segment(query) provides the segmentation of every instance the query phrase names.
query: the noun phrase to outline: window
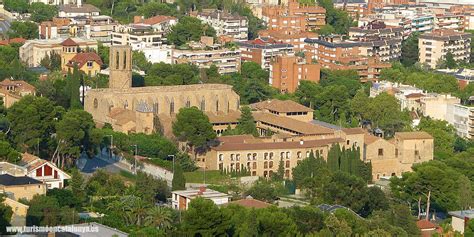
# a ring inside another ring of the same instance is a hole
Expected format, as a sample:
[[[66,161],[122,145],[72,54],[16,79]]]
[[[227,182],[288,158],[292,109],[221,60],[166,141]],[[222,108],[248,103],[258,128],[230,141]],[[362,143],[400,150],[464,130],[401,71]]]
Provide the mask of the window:
[[[223,154],[219,154],[219,161],[223,161]]]
[[[191,107],[191,105],[189,99],[186,101],[186,106],[187,108]]]
[[[93,66],[93,62],[92,61],[88,61],[87,63],[87,67],[89,67],[89,68]]]
[[[273,158],[273,154],[274,156],[273,152],[270,152],[269,155],[269,159],[272,160]]]
[[[264,160],[267,160],[268,158],[268,153],[265,152],[264,155]]]
[[[398,157],[398,148],[396,148],[395,151],[395,156]]]
[[[267,169],[268,167],[268,162],[266,160],[264,163],[264,169]]]
[[[253,160],[257,160],[257,153],[253,153]]]
[[[93,104],[94,108],[98,108],[98,100],[95,98],[93,102]]]
[[[383,149],[381,148],[379,149],[378,150],[378,156],[383,156]]]
[[[216,100],[216,112],[220,111],[219,110],[219,100]]]
[[[290,161],[288,160],[284,163],[286,163],[285,166],[287,168],[291,167],[290,166]]]
[[[415,156],[419,156],[419,151],[417,150],[413,151],[415,152]]]
[[[173,114],[175,110],[175,108],[174,99],[172,99],[170,103],[170,114]]]
[[[302,158],[301,155],[301,151],[298,151],[297,154],[297,158]]]
[[[286,158],[289,159],[290,157],[290,152],[286,152]]]
[[[236,160],[239,161],[240,161],[240,154],[237,154],[236,156]]]
[[[273,168],[273,161],[270,161],[269,164],[269,168]]]
[[[349,145],[350,144],[350,140],[347,140],[346,143],[346,145]]]
[[[253,169],[257,169],[257,163],[255,162],[253,162],[253,166],[252,167]]]
[[[285,154],[286,153],[282,152],[280,154],[280,158],[283,159]]]
[[[203,96],[202,98],[200,107],[201,111],[205,111],[206,107],[205,109],[206,105],[205,99]]]
[[[289,174],[290,170],[285,170],[285,177],[288,178],[289,178],[290,174],[290,172]]]
[[[268,172],[266,171],[264,171],[264,175],[262,175],[266,178],[268,176]]]
[[[247,159],[250,160],[252,159],[252,154],[250,153],[247,154]]]
[[[234,161],[234,154],[232,154],[230,155],[231,161]]]

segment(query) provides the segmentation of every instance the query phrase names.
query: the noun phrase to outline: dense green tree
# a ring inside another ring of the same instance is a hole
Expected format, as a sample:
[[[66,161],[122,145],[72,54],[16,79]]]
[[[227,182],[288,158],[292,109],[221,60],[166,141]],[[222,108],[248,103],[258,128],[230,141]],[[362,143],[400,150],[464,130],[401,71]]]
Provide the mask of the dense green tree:
[[[179,19],[178,23],[171,28],[171,32],[167,36],[167,40],[171,43],[175,45],[180,46],[189,42],[190,41],[199,41],[201,36],[208,36],[215,37],[216,32],[212,27],[206,24],[202,24],[200,20],[194,17],[184,16]]]
[[[354,97],[357,92],[362,86],[359,75],[358,75],[357,71],[353,70],[322,70],[322,78],[320,84],[324,87],[335,85],[342,85],[346,87],[350,96],[350,97]]]
[[[9,38],[17,38],[34,39],[38,38],[38,27],[36,23],[32,22],[24,21],[26,22],[19,21],[16,21],[12,22],[9,30],[7,34]]]
[[[73,164],[73,161],[79,157],[82,151],[88,151],[94,156],[97,147],[102,139],[102,137],[97,138],[93,136],[93,130],[95,126],[92,115],[82,110],[70,110],[64,114],[61,120],[58,121],[56,125],[56,130],[58,143],[53,161],[60,165],[62,168],[65,165],[69,166]]]
[[[73,224],[79,221],[79,217],[77,212],[74,212],[72,208],[66,207],[60,207],[58,201],[55,197],[42,195],[35,195],[29,203],[29,208],[27,212],[26,220],[26,224],[29,226],[33,225],[40,226],[49,226],[64,225]]]
[[[217,236],[224,235],[230,227],[229,217],[210,200],[198,197],[194,199],[190,202],[187,210],[184,214],[182,227],[185,235],[202,236]]]
[[[277,207],[271,207],[267,208],[258,210],[257,219],[258,227],[257,232],[258,230],[259,235],[276,236],[292,236],[296,235],[297,231],[297,227],[293,220],[287,216],[284,212],[280,211]]]
[[[149,225],[159,229],[165,229],[163,230],[169,229],[172,227],[173,221],[173,214],[172,209],[163,207],[162,207],[155,206],[148,210],[148,218],[145,218],[146,225]]]
[[[137,8],[137,12],[141,14],[146,18],[149,18],[154,16],[161,15],[175,16],[177,15],[177,11],[175,7],[171,5],[165,3],[155,2],[149,2]]]
[[[443,157],[450,156],[454,152],[455,132],[455,128],[451,125],[446,122],[446,121],[430,119],[431,118],[422,118],[417,128],[422,131],[426,132],[433,136],[434,140],[434,151],[436,157]]]
[[[3,203],[4,199],[4,197],[2,196],[0,196],[0,234],[7,234],[6,229],[7,226],[10,226],[11,219],[13,214],[13,212],[11,207]]]
[[[52,20],[53,17],[57,16],[58,12],[58,10],[57,6],[52,5],[48,5],[40,2],[33,2],[35,3],[31,3],[28,9],[28,11],[31,15],[31,20],[35,22],[40,23],[44,21]]]
[[[51,55],[47,55],[41,60],[40,64],[44,67],[51,71],[59,71],[61,68],[61,56],[57,53],[52,52]]]
[[[341,9],[336,9],[334,6],[333,2],[330,0],[317,0],[318,5],[326,9],[326,24],[331,25],[334,29],[336,34],[346,34],[349,28],[352,24],[352,20],[347,12]]]
[[[138,155],[153,158],[167,159],[169,155],[178,154],[178,148],[171,141],[164,137],[158,134],[154,134],[148,135],[141,133],[137,134],[131,134],[128,136],[130,144],[134,144],[138,145],[139,149],[138,151]]]
[[[118,177],[109,174],[103,170],[98,170],[88,179],[85,188],[86,192],[88,196],[103,196],[101,197],[109,196],[122,195],[125,193],[126,189],[125,185],[122,179]]]
[[[293,168],[292,172],[293,182],[294,180],[297,187],[302,187],[307,181],[307,180],[319,175],[320,175],[320,173],[323,169],[327,169],[327,167],[326,163],[323,158],[319,156],[319,154],[315,157],[314,153],[311,151],[308,157],[300,162],[298,164],[295,168]]]
[[[77,208],[81,206],[83,200],[79,199],[79,195],[78,197],[72,190],[68,189],[58,189],[57,188],[53,189],[47,190],[47,196],[52,197],[54,197],[58,202],[59,207],[63,207],[65,206],[73,208]]]
[[[285,211],[295,222],[299,232],[303,234],[315,233],[321,230],[324,226],[324,214],[317,208],[312,206],[308,206],[302,207],[296,206],[292,208],[285,209]]]
[[[144,81],[146,86],[172,85],[184,85],[195,84],[199,83],[199,71],[197,66],[189,64],[173,64],[157,63],[150,66]]]
[[[81,81],[83,77],[82,71],[81,71],[75,66],[72,73],[69,73],[66,80],[66,84],[64,88],[64,89],[69,97],[69,107],[66,108],[76,109],[80,109],[83,107],[80,100],[80,91]]]
[[[275,201],[278,196],[278,191],[274,184],[268,181],[261,180],[257,182],[246,192],[246,195],[249,195],[255,199],[256,199],[272,203],[273,202]]]
[[[150,203],[154,203],[158,200],[164,202],[165,202],[168,197],[171,196],[169,189],[165,180],[159,180],[155,179],[152,175],[141,172],[138,172],[135,185],[137,193],[143,200]]]
[[[409,236],[419,236],[420,232],[416,225],[416,220],[415,218],[410,211],[410,210],[406,205],[398,204],[394,204],[390,209],[387,214],[388,214],[388,219],[390,224],[394,226],[402,228],[408,235]]]
[[[172,185],[172,190],[185,190],[186,188],[185,186],[186,182],[184,174],[182,169],[180,165],[176,165],[175,168],[175,170],[173,174]]]
[[[7,161],[13,163],[17,162],[21,156],[21,154],[12,147],[10,143],[6,140],[0,139],[0,160],[5,161]]]
[[[451,52],[447,52],[444,61],[444,66],[441,68],[444,68],[453,69],[458,67],[458,64],[454,58],[454,56]]]
[[[24,96],[19,102],[17,102],[8,109],[7,117],[10,122],[11,128],[9,135],[19,151],[27,151],[32,152],[38,149],[38,141],[39,143],[39,149],[42,155],[44,152],[49,153],[52,149],[47,145],[52,143],[52,136],[55,132],[55,122],[59,115],[59,108],[55,107],[51,101],[43,97]]]
[[[365,204],[366,192],[366,186],[363,180],[349,174],[342,172],[337,172],[332,176],[328,185],[324,189],[324,199],[329,203],[339,204],[350,208],[354,211],[359,213],[363,208]]]
[[[401,48],[402,53],[401,58],[401,62],[404,66],[409,67],[413,65],[418,62],[419,52],[418,43],[419,39],[419,33],[412,33],[406,40],[402,42],[402,50]]]
[[[189,108],[181,108],[179,112],[176,116],[176,121],[172,124],[173,133],[178,139],[182,141],[186,141],[190,147],[195,149],[195,154],[199,148],[205,148],[208,146],[208,142],[215,139],[216,135],[212,129],[212,125],[209,121],[209,118],[200,110],[196,107]]]
[[[252,115],[252,113],[250,107],[246,106],[245,106],[241,108],[241,117],[238,119],[239,123],[236,127],[236,128],[239,132],[239,134],[249,134],[254,136],[258,136],[258,132],[256,126],[255,121]]]
[[[370,104],[369,109],[367,113],[367,118],[372,122],[372,126],[375,128],[377,127],[382,129],[385,133],[385,137],[390,137],[394,135],[394,133],[402,130],[410,125],[411,120],[407,111],[400,111],[400,106],[398,100],[394,97],[386,93],[381,93],[372,100]]]
[[[11,12],[24,13],[28,12],[29,5],[29,1],[27,0],[5,0],[3,1],[5,9]]]
[[[80,172],[76,169],[73,169],[71,173],[71,179],[69,185],[70,183],[71,190],[72,192],[75,196],[80,202],[85,200],[86,199],[85,186],[85,182],[84,178]]]
[[[335,34],[336,31],[334,27],[330,25],[326,25],[322,26],[318,31],[318,34],[323,36],[327,36],[333,34]]]
[[[350,102],[350,108],[351,112],[354,116],[360,120],[367,117],[367,115],[371,101],[371,100],[368,96],[363,89],[359,89],[355,95]]]
[[[431,209],[441,211],[461,209],[461,204],[459,199],[460,189],[458,180],[460,180],[463,175],[441,161],[434,160],[415,165],[413,167],[413,172],[403,173],[402,178],[392,177],[390,186],[394,197],[405,202],[411,203],[413,206],[417,206],[417,203],[420,197],[422,206],[426,206],[426,195],[431,192]]]

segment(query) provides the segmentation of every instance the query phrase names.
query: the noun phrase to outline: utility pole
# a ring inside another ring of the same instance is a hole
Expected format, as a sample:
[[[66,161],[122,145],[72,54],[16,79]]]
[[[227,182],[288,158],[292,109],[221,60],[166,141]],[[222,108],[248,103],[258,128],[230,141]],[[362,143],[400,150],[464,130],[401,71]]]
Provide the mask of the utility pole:
[[[109,150],[109,154],[111,160],[113,156],[112,148],[113,150],[113,135],[106,135],[107,137],[110,136],[111,138],[110,146]]]
[[[132,146],[136,147],[135,148],[134,165],[134,174],[136,175],[137,173],[136,168],[137,164],[136,163],[138,152],[138,145],[136,144],[134,145],[130,145]]]

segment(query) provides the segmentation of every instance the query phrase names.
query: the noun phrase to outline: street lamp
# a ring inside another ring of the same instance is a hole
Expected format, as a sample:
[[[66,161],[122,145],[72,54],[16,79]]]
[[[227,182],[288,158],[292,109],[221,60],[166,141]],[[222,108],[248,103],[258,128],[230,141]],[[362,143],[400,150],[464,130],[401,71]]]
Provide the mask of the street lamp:
[[[136,169],[136,161],[137,157],[136,157],[138,154],[138,145],[136,144],[134,145],[130,145],[132,146],[136,147],[135,148],[134,165],[134,174],[137,174]]]
[[[175,171],[175,155],[168,155],[168,159],[170,157],[172,157],[172,161],[173,163],[172,162],[173,166],[172,164],[173,175]]]
[[[113,135],[107,135],[105,136],[108,137],[110,136],[111,138],[110,146],[109,153],[110,159],[112,159],[113,155],[112,151],[113,147]]]

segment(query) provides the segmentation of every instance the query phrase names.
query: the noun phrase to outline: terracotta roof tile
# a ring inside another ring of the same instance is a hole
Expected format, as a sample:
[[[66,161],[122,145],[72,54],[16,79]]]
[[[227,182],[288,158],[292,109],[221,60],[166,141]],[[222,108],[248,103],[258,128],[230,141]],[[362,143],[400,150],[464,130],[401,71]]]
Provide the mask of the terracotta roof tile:
[[[310,148],[321,147],[330,145],[334,143],[339,143],[344,141],[340,138],[332,138],[330,139],[325,139],[304,141],[302,142],[298,141],[282,142],[270,142],[248,143],[224,143],[216,147],[210,148],[217,151],[232,151],[253,150],[259,150],[282,149],[289,149],[306,148]]]
[[[429,134],[426,132],[420,131],[418,132],[399,132],[395,133],[395,137],[402,140],[406,140],[421,139],[433,139],[433,137]]]
[[[70,38],[67,39],[60,44],[63,46],[78,46],[78,45],[75,41]]]
[[[251,135],[233,135],[229,136],[222,136],[217,139],[222,143],[244,143],[245,140],[249,139],[253,139],[255,138]]]
[[[21,80],[14,80],[6,79],[0,82],[0,87],[5,88],[3,87],[13,86],[17,88],[15,90],[19,91],[23,91],[32,92],[36,91],[36,88],[30,84],[25,81]]]
[[[331,134],[335,132],[333,130],[322,126],[310,123],[297,120],[290,118],[257,111],[252,113],[256,121],[265,123],[280,127],[289,130],[294,133],[299,134],[309,135],[324,134]]]
[[[418,220],[416,223],[416,224],[418,228],[423,230],[424,229],[434,229],[438,226],[433,223],[427,220],[423,219],[422,220]]]
[[[113,119],[116,120],[116,124],[121,125],[123,125],[129,122],[135,122],[135,114],[133,111],[121,108],[113,108],[109,114],[108,116]]]
[[[233,201],[226,204],[225,205],[225,206],[229,205],[234,204],[245,207],[250,208],[260,209],[261,208],[266,208],[271,206],[273,205],[259,200],[253,199],[241,199],[239,200]]]
[[[296,102],[289,100],[284,100],[271,99],[273,100],[268,100],[256,103],[250,105],[251,108],[261,110],[265,109],[283,113],[288,112],[312,112],[313,110]]]
[[[90,61],[91,61],[95,62],[101,66],[103,63],[100,57],[97,53],[93,52],[88,52],[84,53],[78,53],[71,59],[67,65],[67,66],[72,67],[77,64],[78,68],[82,68],[84,64],[85,64]]]
[[[408,95],[406,95],[406,98],[419,98],[424,96],[424,94],[420,93],[412,93]]]
[[[26,39],[22,38],[11,38],[13,39],[9,39],[0,41],[0,45],[8,45],[12,43],[15,43],[22,44],[26,42]]]
[[[232,111],[230,112],[225,114],[222,112],[215,113],[213,112],[206,112],[206,114],[208,117],[210,122],[213,123],[236,123],[240,117],[241,115],[240,111]]]
[[[363,134],[367,133],[364,129],[360,128],[345,128],[341,130],[348,135],[359,134]]]
[[[364,137],[364,143],[368,145],[373,143],[381,139],[383,138],[381,138],[370,134],[366,134]]]
[[[175,17],[160,15],[145,19],[143,21],[144,24],[153,25],[158,24],[162,22],[172,20],[176,20],[176,18]]]

